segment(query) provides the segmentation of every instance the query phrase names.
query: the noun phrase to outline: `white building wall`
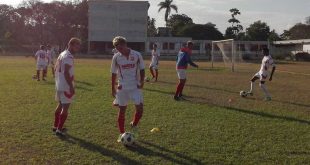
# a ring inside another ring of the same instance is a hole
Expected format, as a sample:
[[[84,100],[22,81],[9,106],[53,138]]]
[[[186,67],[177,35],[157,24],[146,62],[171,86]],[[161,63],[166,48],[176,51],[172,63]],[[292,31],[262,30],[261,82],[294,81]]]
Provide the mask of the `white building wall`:
[[[147,20],[149,4],[147,1],[131,1],[109,0],[89,0],[89,41],[100,41],[111,42],[115,36],[124,36],[130,42],[145,42],[147,37]]]

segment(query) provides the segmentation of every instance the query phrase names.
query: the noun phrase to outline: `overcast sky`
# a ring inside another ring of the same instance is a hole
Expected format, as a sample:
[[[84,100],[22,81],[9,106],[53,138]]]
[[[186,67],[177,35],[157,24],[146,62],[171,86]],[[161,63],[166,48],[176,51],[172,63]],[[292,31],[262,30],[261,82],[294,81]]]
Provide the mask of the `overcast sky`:
[[[211,22],[217,25],[218,29],[223,33],[228,25],[227,21],[230,17],[229,9],[234,8],[238,8],[241,12],[241,16],[237,17],[245,28],[250,24],[257,20],[261,20],[265,22],[273,29],[280,33],[297,23],[304,21],[305,17],[310,16],[310,0],[174,0],[174,4],[178,6],[179,10],[179,14],[185,14],[191,17],[195,23],[199,23],[204,24],[208,22]],[[150,6],[149,12],[149,16],[156,19],[156,26],[165,26],[164,17],[164,11],[158,12],[158,3],[164,0],[150,0],[151,8]],[[21,0],[0,0],[0,4],[7,4],[16,6],[23,1]],[[42,0],[46,2],[50,2],[53,0]],[[175,12],[173,10],[172,14]]]

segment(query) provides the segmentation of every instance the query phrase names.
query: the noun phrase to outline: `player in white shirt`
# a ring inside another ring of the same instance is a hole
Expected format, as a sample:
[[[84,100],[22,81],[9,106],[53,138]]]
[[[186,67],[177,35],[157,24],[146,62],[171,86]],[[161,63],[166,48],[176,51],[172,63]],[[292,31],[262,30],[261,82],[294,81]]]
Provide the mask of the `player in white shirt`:
[[[47,45],[47,51],[46,51],[48,59],[48,65],[51,67],[53,76],[54,78],[55,76],[54,68],[55,54],[52,50],[50,45]]]
[[[160,53],[158,49],[157,50],[157,45],[155,44],[153,44],[152,57],[151,62],[149,67],[151,75],[152,75],[152,79],[156,78],[155,79],[155,82],[157,82],[158,76],[158,71],[159,59]],[[155,70],[155,75],[154,73]]]
[[[113,46],[119,51],[114,55],[112,59],[111,70],[112,75],[111,79],[112,91],[112,95],[115,99],[113,104],[119,108],[118,119],[118,126],[120,135],[117,141],[120,142],[121,136],[125,131],[125,125],[124,127],[126,109],[129,101],[133,101],[136,109],[133,121],[130,123],[133,132],[136,137],[137,135],[137,125],[142,116],[143,112],[143,102],[142,89],[144,84],[145,70],[143,59],[140,53],[131,49],[127,47],[127,42],[125,38],[118,36],[113,39]],[[116,79],[118,79],[118,84],[116,90]]]
[[[271,66],[272,68],[272,70],[269,79],[269,81],[272,81],[272,79],[274,72],[276,68],[274,61],[270,55],[269,54],[269,50],[268,48],[264,48],[263,51],[264,57],[263,57],[261,66],[260,71],[255,74],[251,80],[251,83],[250,90],[248,93],[249,95],[253,95],[254,82],[259,79],[260,81],[260,83],[259,84],[265,95],[265,99],[266,101],[270,101],[271,100],[271,96],[267,89],[265,85],[265,82],[269,75],[268,71]]]
[[[42,80],[44,80],[45,82],[46,73],[48,62],[47,53],[46,55],[45,47],[46,46],[42,45],[40,46],[40,50],[38,50],[35,54],[36,63],[37,67],[37,81],[40,81],[40,72],[42,69]]]
[[[59,101],[57,108],[56,106],[55,115],[54,126],[53,131],[55,131],[56,135],[60,136],[64,135],[63,130],[63,126],[67,118],[68,114],[69,107],[73,100],[74,94],[75,96],[74,77],[74,59],[73,55],[77,53],[80,49],[81,45],[81,41],[77,38],[73,38],[69,41],[68,45],[68,49],[62,52],[59,56],[56,62],[55,67],[55,79],[56,93],[55,98],[58,103]]]

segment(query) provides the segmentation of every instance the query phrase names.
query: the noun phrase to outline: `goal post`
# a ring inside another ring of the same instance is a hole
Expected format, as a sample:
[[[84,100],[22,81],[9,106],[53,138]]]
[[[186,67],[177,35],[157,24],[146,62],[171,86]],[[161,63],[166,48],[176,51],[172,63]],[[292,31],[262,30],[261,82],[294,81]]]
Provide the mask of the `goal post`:
[[[233,72],[235,71],[236,53],[235,43],[234,39],[228,39],[226,40],[212,41],[211,60],[211,65],[213,69],[215,61],[223,61],[225,66],[226,67],[230,67],[232,72]]]

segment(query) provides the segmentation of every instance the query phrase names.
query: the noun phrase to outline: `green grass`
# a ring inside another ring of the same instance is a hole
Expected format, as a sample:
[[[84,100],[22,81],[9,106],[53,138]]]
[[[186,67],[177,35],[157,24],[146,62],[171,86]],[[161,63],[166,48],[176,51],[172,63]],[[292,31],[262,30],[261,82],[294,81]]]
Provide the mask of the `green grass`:
[[[112,99],[110,89],[110,60],[75,60],[76,67],[77,93],[74,103],[70,109],[70,114],[65,126],[69,129],[67,138],[60,139],[53,135],[51,130],[56,104],[54,100],[54,83],[49,73],[48,82],[35,82],[31,78],[35,71],[34,59],[19,57],[0,57],[0,122],[1,126],[0,141],[0,164],[310,164],[310,77],[304,74],[310,74],[310,63],[288,63],[278,64],[277,68],[280,72],[276,71],[273,82],[267,82],[267,86],[273,97],[273,101],[269,102],[262,101],[263,95],[257,83],[254,96],[250,98],[239,98],[239,91],[249,89],[249,78],[259,69],[259,64],[248,64],[238,65],[237,72],[233,73],[216,64],[217,68],[210,69],[210,64],[201,62],[200,69],[188,69],[188,80],[184,93],[187,97],[186,101],[175,102],[172,98],[177,79],[173,62],[164,61],[160,63],[159,83],[147,83],[144,90],[145,112],[140,124],[138,142],[136,148],[126,148],[116,142],[118,131],[116,122],[117,110],[112,105]],[[133,105],[128,108],[126,119],[127,129],[133,116]],[[150,130],[155,127],[160,127],[160,132],[151,134]],[[287,71],[301,74],[282,72]]]

